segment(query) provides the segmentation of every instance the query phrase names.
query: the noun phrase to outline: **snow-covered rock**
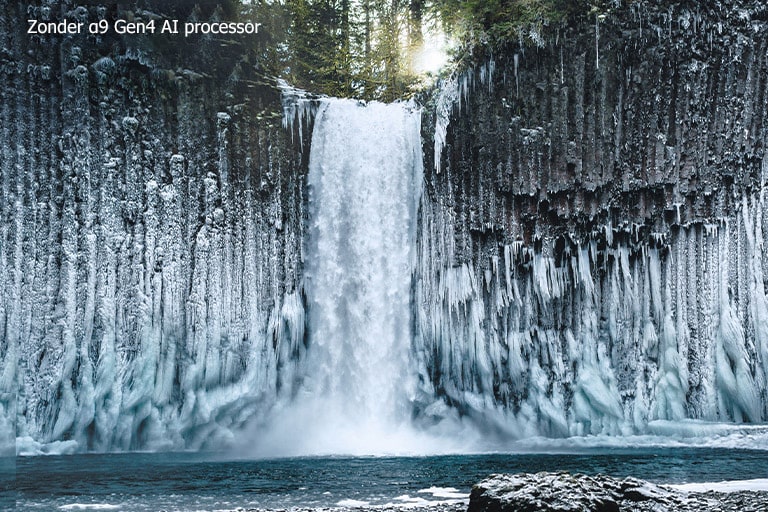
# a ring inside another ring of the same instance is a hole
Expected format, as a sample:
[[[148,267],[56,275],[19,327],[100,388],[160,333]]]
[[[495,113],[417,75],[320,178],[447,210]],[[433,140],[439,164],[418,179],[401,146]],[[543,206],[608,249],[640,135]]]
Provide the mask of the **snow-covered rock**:
[[[621,479],[603,475],[592,476],[562,472],[542,472],[534,474],[495,474],[475,485],[471,492],[468,512],[586,512],[651,511],[656,512],[716,510],[738,512],[762,510],[768,493],[760,492],[720,493],[712,492],[687,493],[673,488],[658,485],[632,477]]]

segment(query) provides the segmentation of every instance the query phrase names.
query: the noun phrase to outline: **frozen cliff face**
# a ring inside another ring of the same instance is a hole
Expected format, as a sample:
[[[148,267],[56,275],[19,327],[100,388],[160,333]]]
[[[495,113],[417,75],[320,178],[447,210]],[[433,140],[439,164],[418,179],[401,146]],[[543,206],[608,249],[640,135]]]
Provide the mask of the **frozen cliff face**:
[[[723,2],[719,7],[633,6],[597,22],[591,34],[562,33],[557,43],[540,48],[514,49],[456,76],[442,87],[437,106],[433,162],[427,167],[419,244],[420,257],[416,295],[418,333],[416,344],[428,396],[432,394],[485,424],[517,436],[646,433],[650,421],[689,418],[757,423],[768,419],[768,324],[766,234],[768,215],[765,208],[768,155],[766,151],[768,12],[763,4]]]
[[[315,99],[285,88],[282,117],[278,94],[242,65],[215,79],[188,69],[161,69],[142,48],[116,46],[99,53],[76,38],[27,38],[12,20],[22,18],[20,2],[0,22],[0,443],[8,452],[16,436],[23,451],[197,448],[229,443],[248,424],[249,443],[305,399],[326,395],[352,417],[389,418],[392,425],[462,440],[467,423],[505,438],[544,435],[666,433],[681,418],[743,423],[767,421],[768,325],[765,186],[768,176],[766,8],[757,2],[721,2],[696,9],[633,3],[578,33],[567,31],[542,48],[512,48],[443,84],[435,113],[422,124],[424,171],[416,155],[418,125],[412,112]],[[383,130],[398,142],[368,133],[363,125],[386,119],[395,123]],[[392,173],[354,175],[370,164],[380,169],[391,157]],[[322,140],[312,140],[319,114],[323,116]],[[310,152],[320,155],[308,177]],[[429,439],[411,436],[424,451]],[[339,298],[335,285],[350,289]]]
[[[248,70],[237,69],[219,82],[189,70],[155,68],[150,57],[130,46],[100,57],[89,42],[55,36],[26,37],[18,20],[25,17],[18,3],[0,18],[0,152],[0,433],[15,433],[32,452],[38,442],[66,441],[71,449],[108,450],[203,446],[229,439],[238,426],[270,402],[278,385],[277,374],[291,353],[280,342],[294,339],[303,327],[302,304],[297,285],[301,273],[304,193],[301,155],[280,123],[278,92],[265,86],[254,87]]]

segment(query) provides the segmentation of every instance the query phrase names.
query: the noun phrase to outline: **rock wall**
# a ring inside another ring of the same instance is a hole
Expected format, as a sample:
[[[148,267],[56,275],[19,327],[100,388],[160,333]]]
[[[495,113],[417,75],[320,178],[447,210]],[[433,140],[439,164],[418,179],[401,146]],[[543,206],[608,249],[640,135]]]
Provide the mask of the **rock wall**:
[[[551,33],[540,47],[509,46],[442,84],[424,114],[425,183],[421,201],[413,298],[413,360],[420,377],[412,415],[424,426],[455,417],[471,418],[484,432],[505,437],[675,432],[668,420],[701,419],[742,423],[768,420],[768,319],[766,237],[768,66],[768,10],[760,2],[722,1],[702,5],[664,2],[631,3],[586,25]],[[194,55],[147,38],[28,36],[18,21],[30,13],[54,18],[112,15],[66,2],[12,3],[0,17],[0,437],[0,444],[12,452],[15,437],[22,451],[200,448],[229,442],[243,426],[267,413],[280,394],[289,396],[296,388],[307,343],[305,301],[302,289],[307,215],[306,173],[313,116],[312,101],[280,103],[279,92],[255,59],[222,50],[215,39],[198,39]]]
[[[282,359],[276,355],[286,326],[280,312],[302,307],[297,285],[301,274],[305,167],[301,150],[282,126],[279,91],[249,62],[235,60],[220,69],[169,67],[163,52],[142,37],[30,36],[19,21],[29,16],[50,20],[106,17],[102,7],[75,7],[72,2],[43,2],[40,7],[12,1],[0,16],[0,168],[0,333],[2,433],[16,432],[23,450],[35,452],[38,443],[62,441],[81,450],[102,450],[202,446],[224,440],[273,396]],[[220,50],[216,41],[198,41],[195,49],[210,59]],[[138,9],[122,16],[152,16]]]
[[[762,3],[721,1],[705,5],[682,2],[632,2],[576,30],[552,32],[541,47],[517,47],[479,59],[477,65],[445,82],[435,104],[434,150],[426,132],[426,194],[423,202],[419,281],[416,287],[417,318],[427,416],[443,409],[429,402],[431,394],[493,429],[517,435],[557,435],[648,432],[660,426],[658,420],[696,419],[759,422],[768,418],[768,303],[766,299],[766,198],[768,126],[768,10]]]

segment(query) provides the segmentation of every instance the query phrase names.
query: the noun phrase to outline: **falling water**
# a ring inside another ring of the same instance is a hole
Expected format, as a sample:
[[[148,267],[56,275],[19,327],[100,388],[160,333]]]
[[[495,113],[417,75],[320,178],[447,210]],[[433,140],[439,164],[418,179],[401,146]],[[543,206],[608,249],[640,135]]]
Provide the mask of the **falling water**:
[[[403,453],[416,436],[409,425],[417,379],[411,356],[412,326],[411,292],[415,253],[416,217],[421,190],[422,170],[419,111],[410,104],[361,103],[353,100],[324,99],[316,116],[309,162],[310,213],[305,286],[308,305],[308,347],[295,394],[278,415],[266,443],[284,455],[285,451],[300,453]],[[424,451],[423,440],[411,450]],[[296,441],[286,443],[286,434]],[[293,435],[294,429],[300,426],[301,432]]]
[[[406,413],[410,371],[408,367],[411,332],[410,293],[415,241],[415,219],[422,175],[420,148],[419,114],[404,104],[387,105],[375,103],[365,107],[353,101],[328,101],[318,118],[311,152],[309,177],[311,225],[307,269],[312,369],[306,386],[332,402],[340,414],[353,418],[397,418]]]

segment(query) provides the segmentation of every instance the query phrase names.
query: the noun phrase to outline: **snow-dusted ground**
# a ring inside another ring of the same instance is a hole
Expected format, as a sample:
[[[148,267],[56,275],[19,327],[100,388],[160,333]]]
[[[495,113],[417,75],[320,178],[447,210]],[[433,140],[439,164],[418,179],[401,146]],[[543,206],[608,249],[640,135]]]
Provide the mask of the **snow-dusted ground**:
[[[768,479],[764,478],[758,479],[712,482],[703,482],[683,484],[666,485],[668,487],[682,491],[700,493],[712,491],[720,493],[729,493],[747,491],[761,491],[768,492]]]
[[[491,510],[540,510],[550,512],[584,510],[682,511],[710,510],[714,509],[737,512],[764,510],[768,493],[764,486],[766,481],[707,483],[701,484],[697,487],[677,486],[661,486],[634,478],[618,479],[603,475],[591,476],[580,474],[542,472],[534,474],[504,474],[492,475],[473,487],[468,508],[468,512],[483,512]]]

